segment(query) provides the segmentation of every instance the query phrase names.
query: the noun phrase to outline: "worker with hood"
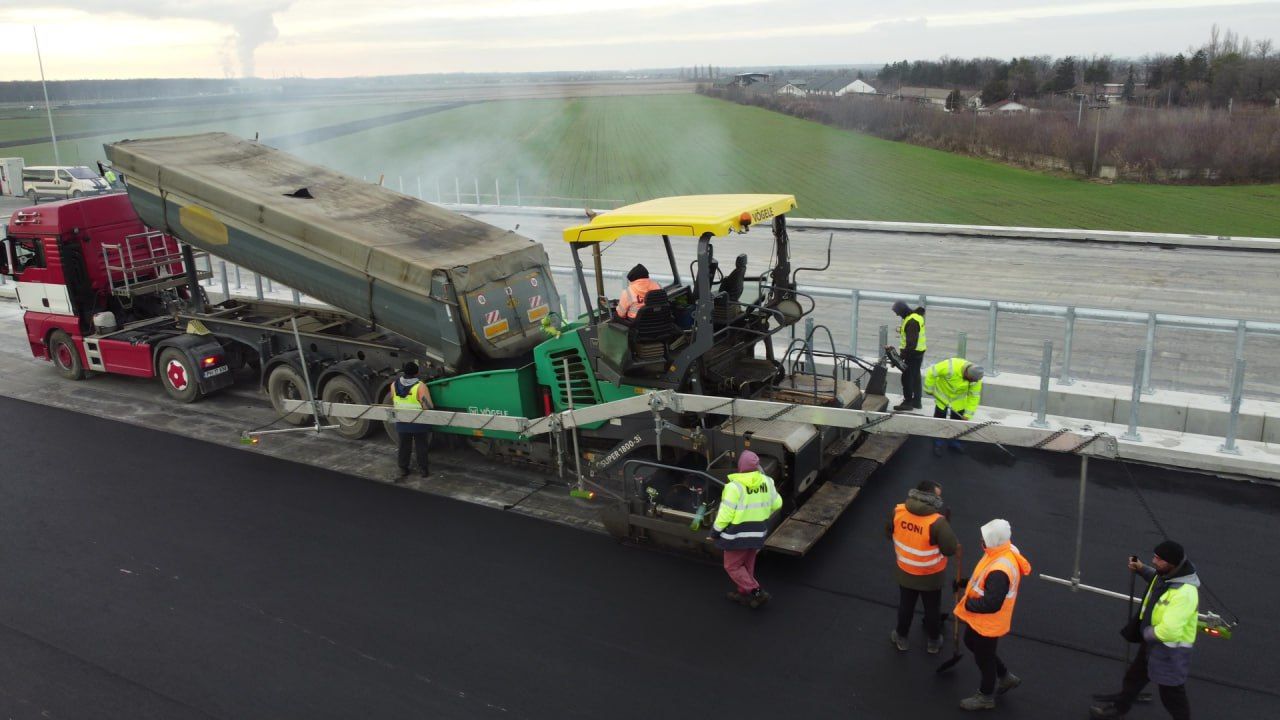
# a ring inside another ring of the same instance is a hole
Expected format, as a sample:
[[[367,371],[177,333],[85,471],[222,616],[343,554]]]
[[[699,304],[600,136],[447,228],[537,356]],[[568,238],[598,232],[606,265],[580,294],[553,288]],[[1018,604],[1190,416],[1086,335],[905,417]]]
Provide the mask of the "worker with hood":
[[[634,320],[640,309],[644,305],[646,296],[650,291],[662,288],[658,283],[650,279],[648,269],[642,264],[637,264],[627,273],[628,286],[622,293],[615,309],[618,317],[628,320]]]
[[[1155,547],[1151,567],[1134,558],[1129,559],[1129,570],[1150,582],[1138,615],[1139,650],[1126,672],[1120,693],[1096,696],[1102,703],[1091,708],[1091,717],[1103,719],[1124,718],[1149,680],[1158,684],[1161,702],[1174,720],[1189,720],[1190,712],[1185,685],[1189,675],[1193,646],[1198,633],[1199,579],[1195,568],[1179,543],[1167,539]]]
[[[983,368],[961,357],[953,357],[931,366],[926,372],[922,390],[932,395],[935,401],[934,417],[964,420],[971,420],[980,404],[984,372]],[[957,440],[950,440],[951,449],[963,453],[963,445]],[[942,438],[934,441],[934,454],[940,454],[943,443]]]
[[[738,458],[738,472],[729,475],[722,491],[719,507],[713,525],[712,533],[716,546],[723,551],[723,567],[737,588],[728,593],[729,599],[755,609],[767,603],[771,596],[761,588],[755,577],[755,564],[759,552],[763,547],[772,516],[781,509],[783,502],[772,479],[760,470],[760,458],[753,452],[747,449]]]
[[[1011,526],[1007,520],[994,519],[981,527],[984,555],[979,561],[970,579],[957,581],[965,585],[965,592],[953,610],[955,620],[967,623],[964,640],[981,672],[980,687],[974,695],[960,701],[960,708],[971,711],[992,709],[996,707],[995,698],[1017,687],[1022,680],[1008,670],[997,654],[998,640],[1010,632],[1014,609],[1020,593],[1022,579],[1031,573],[1031,565],[1011,542]]]
[[[902,371],[903,402],[893,408],[898,411],[903,411],[922,408],[921,369],[926,348],[925,309],[922,305],[913,309],[905,302],[897,300],[892,307],[893,312],[901,319],[899,330],[899,353],[905,367]]]
[[[889,638],[900,652],[909,650],[908,636],[917,601],[923,605],[923,626],[927,639],[927,652],[937,654],[943,645],[940,608],[948,557],[955,555],[959,544],[949,522],[950,513],[943,504],[941,484],[931,480],[924,480],[909,492],[905,502],[896,505],[887,523],[886,531],[893,544],[897,565],[896,577],[899,587],[898,623]]]

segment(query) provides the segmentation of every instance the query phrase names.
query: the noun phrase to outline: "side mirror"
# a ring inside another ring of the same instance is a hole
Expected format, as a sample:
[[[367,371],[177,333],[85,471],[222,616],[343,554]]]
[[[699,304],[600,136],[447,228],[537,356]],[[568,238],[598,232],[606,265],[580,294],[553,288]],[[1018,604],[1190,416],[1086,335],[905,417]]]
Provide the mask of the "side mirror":
[[[0,275],[12,275],[12,268],[16,266],[13,257],[11,240],[7,237],[0,241]]]

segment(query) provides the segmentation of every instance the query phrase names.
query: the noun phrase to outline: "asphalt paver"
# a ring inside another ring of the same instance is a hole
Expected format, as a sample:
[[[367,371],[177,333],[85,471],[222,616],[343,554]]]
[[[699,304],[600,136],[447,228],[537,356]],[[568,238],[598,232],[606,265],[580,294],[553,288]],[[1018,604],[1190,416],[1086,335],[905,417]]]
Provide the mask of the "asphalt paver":
[[[911,653],[898,653],[888,641],[896,595],[884,523],[892,506],[922,477],[941,480],[971,566],[977,552],[977,526],[994,516],[1006,517],[1037,572],[1070,577],[1074,558],[1079,459],[1021,450],[1011,459],[992,446],[934,459],[926,441],[914,440],[881,471],[827,538],[806,558],[763,557],[758,572],[775,601],[756,613],[725,601],[728,582],[715,564],[616,543],[601,535],[64,410],[0,398],[4,470],[0,484],[0,710],[6,717],[101,718],[525,718],[780,717],[819,718],[960,717],[956,701],[974,690],[978,676],[968,657],[946,676],[932,672],[945,656],[926,655],[917,629]],[[1082,569],[1084,582],[1125,591],[1124,556],[1148,553],[1161,536],[1156,520],[1186,545],[1213,592],[1241,622],[1236,639],[1199,642],[1189,692],[1198,717],[1262,718],[1280,715],[1271,657],[1280,633],[1267,612],[1278,587],[1272,567],[1280,491],[1272,487],[1095,461],[1091,463]],[[1088,693],[1118,685],[1124,603],[1028,579],[1001,656],[1025,681],[991,716],[1022,718],[1087,718]],[[1132,717],[1162,717],[1159,707],[1137,709]]]

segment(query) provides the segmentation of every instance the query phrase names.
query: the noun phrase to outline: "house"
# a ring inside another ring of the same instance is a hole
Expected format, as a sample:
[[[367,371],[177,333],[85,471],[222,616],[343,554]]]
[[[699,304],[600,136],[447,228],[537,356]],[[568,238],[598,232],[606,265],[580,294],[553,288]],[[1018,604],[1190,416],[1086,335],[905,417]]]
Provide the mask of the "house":
[[[808,94],[807,87],[807,82],[802,80],[794,80],[783,83],[776,89],[775,94],[803,97]]]
[[[739,87],[748,87],[754,84],[770,81],[772,76],[767,73],[749,72],[735,74],[730,82]]]
[[[899,100],[917,102],[923,104],[932,104],[945,107],[952,90],[935,88],[901,87],[894,95]]]
[[[876,94],[876,89],[852,74],[841,74],[826,79],[809,87],[809,92],[820,95],[829,96],[843,96],[847,94]]]

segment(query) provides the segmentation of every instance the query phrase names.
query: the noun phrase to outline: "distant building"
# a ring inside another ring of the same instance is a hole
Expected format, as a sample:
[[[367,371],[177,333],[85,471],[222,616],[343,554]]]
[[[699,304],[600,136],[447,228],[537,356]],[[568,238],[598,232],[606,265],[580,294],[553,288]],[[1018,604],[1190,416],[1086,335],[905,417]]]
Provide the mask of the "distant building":
[[[741,87],[747,87],[759,83],[765,83],[770,81],[772,77],[770,73],[748,72],[735,74],[729,83]]]
[[[893,96],[904,101],[912,101],[924,104],[932,104],[945,107],[952,91],[947,89],[935,88],[901,87]]]
[[[808,90],[814,94],[826,96],[842,96],[848,94],[876,94],[876,89],[864,81],[851,74],[840,74],[826,79],[812,85]]]
[[[1037,112],[1034,109],[1013,100],[1005,99],[992,104],[981,109],[984,114],[1002,114],[1025,113]]]
[[[775,91],[775,94],[786,95],[790,95],[802,97],[808,95],[807,86],[807,82],[802,80],[793,80],[780,84]]]

